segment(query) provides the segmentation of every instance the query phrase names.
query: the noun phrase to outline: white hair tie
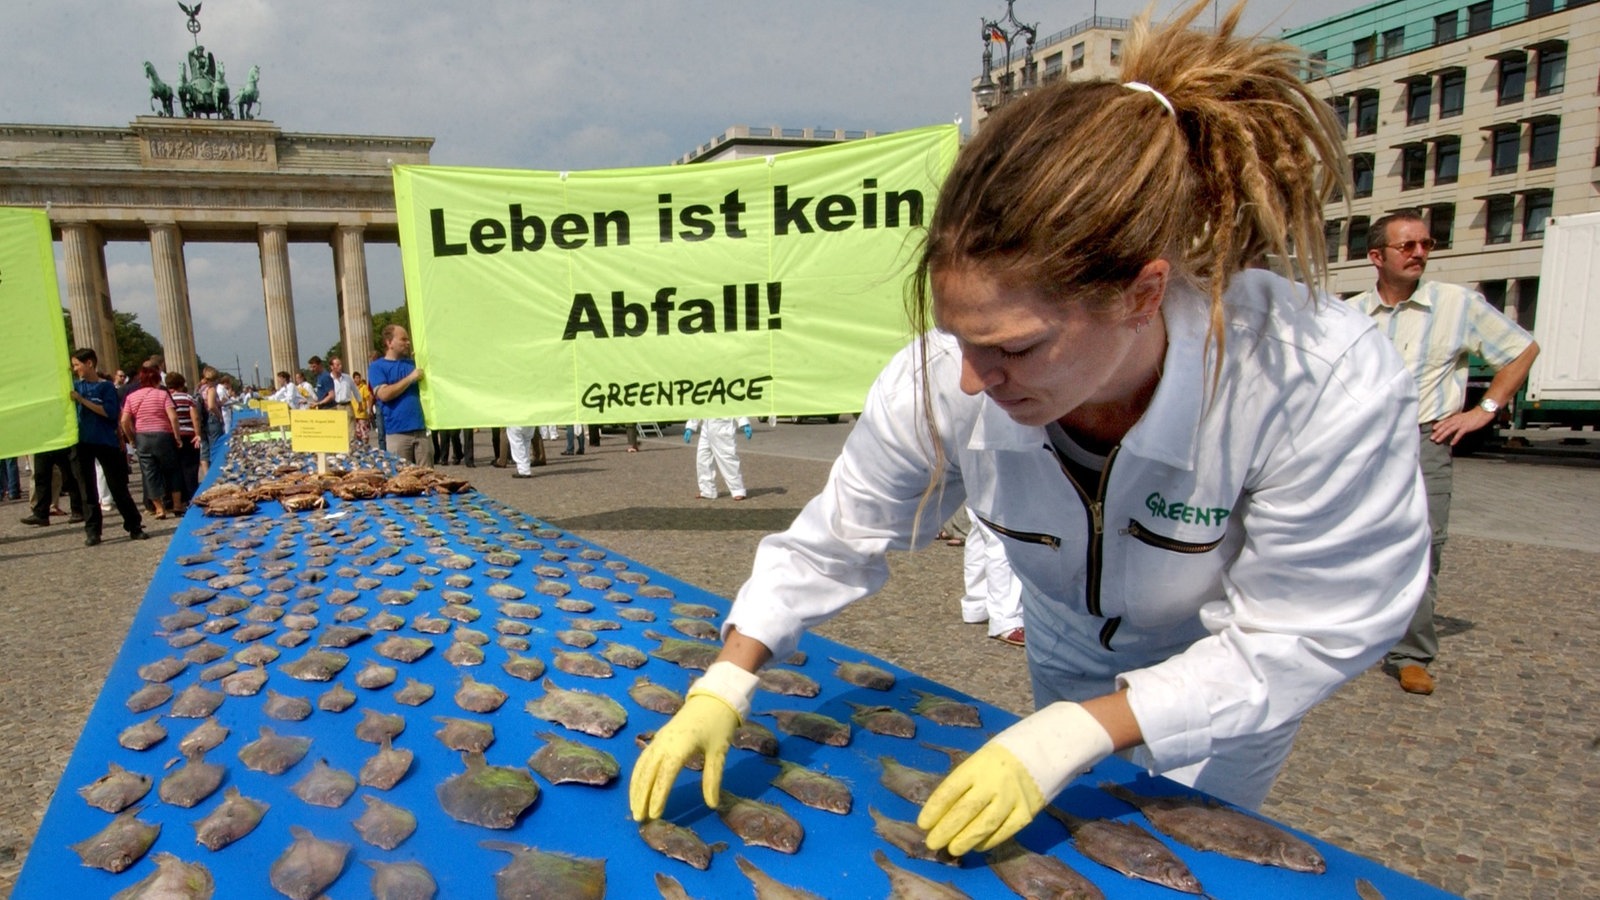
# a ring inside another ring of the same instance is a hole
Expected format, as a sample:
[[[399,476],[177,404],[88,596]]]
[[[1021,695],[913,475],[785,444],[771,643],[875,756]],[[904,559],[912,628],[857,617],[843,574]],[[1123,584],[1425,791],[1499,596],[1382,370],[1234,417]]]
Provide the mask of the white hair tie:
[[[1169,115],[1176,118],[1176,112],[1171,102],[1160,92],[1147,84],[1140,82],[1126,82],[1121,85],[1128,89],[1149,94],[1159,101]]]

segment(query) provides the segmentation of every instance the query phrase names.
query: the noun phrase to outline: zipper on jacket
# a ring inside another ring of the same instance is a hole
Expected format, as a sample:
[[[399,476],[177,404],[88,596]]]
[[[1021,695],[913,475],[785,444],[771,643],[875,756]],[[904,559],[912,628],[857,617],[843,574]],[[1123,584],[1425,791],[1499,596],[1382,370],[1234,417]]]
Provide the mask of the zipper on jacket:
[[[1183,542],[1157,533],[1146,528],[1136,520],[1130,519],[1128,527],[1120,531],[1148,545],[1173,552],[1189,554],[1199,554],[1209,552],[1221,544],[1222,538],[1205,543]]]
[[[998,525],[980,516],[979,521],[997,533],[1021,542],[1041,544],[1059,550],[1062,542],[1059,537],[1050,534],[1021,531]]]
[[[1079,495],[1090,521],[1091,533],[1087,554],[1086,599],[1087,612],[1097,617],[1103,617],[1100,598],[1103,558],[1104,516],[1105,499],[1115,458],[1120,450],[1120,443],[1108,453],[1096,493],[1092,498],[1072,475],[1070,470],[1057,453],[1057,460],[1064,475]],[[1110,642],[1121,618],[1113,618],[1101,629],[1100,642],[1107,650],[1113,649]]]

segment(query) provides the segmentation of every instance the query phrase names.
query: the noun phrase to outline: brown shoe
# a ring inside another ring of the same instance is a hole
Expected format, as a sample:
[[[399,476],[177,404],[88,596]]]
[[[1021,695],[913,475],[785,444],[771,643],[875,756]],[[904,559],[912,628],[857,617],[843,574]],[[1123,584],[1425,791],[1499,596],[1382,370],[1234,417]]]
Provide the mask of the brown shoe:
[[[1428,695],[1435,691],[1435,680],[1423,666],[1415,664],[1400,666],[1397,676],[1401,688],[1408,693]]]
[[[1020,626],[1006,632],[992,636],[997,640],[1012,646],[1021,647],[1025,645],[1025,628]]]

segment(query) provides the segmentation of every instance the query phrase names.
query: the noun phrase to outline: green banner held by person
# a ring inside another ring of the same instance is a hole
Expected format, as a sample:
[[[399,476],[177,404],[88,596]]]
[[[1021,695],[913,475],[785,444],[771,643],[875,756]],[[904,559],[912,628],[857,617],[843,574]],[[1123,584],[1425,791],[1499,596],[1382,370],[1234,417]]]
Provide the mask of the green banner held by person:
[[[77,419],[70,396],[72,388],[64,321],[56,276],[49,219],[43,210],[0,208],[0,429],[0,458],[8,458],[71,446],[77,442]]]
[[[910,336],[904,290],[939,188],[959,146],[956,126],[939,126],[773,156],[698,165],[564,173],[399,165],[394,174],[406,290],[425,413],[430,427],[635,422],[709,417],[820,414],[858,410],[872,378]]]

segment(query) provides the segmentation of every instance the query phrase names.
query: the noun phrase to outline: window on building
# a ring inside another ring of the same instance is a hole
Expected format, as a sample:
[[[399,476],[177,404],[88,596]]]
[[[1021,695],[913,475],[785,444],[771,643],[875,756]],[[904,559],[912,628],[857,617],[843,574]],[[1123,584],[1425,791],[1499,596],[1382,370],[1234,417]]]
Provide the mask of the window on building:
[[[1109,57],[1111,65],[1120,65],[1122,61],[1122,40],[1117,38],[1111,38],[1110,45]]]
[[[1526,55],[1520,51],[1514,51],[1499,57],[1497,71],[1497,104],[1502,105],[1520,102],[1524,99],[1527,68]]]
[[[1499,175],[1516,172],[1520,142],[1520,127],[1516,125],[1496,126],[1491,130],[1492,140],[1491,175]]]
[[[1376,50],[1376,35],[1370,35],[1352,42],[1353,66],[1362,67],[1372,64],[1375,60]]]
[[[1457,68],[1444,71],[1439,76],[1439,96],[1440,110],[1439,117],[1442,119],[1461,115],[1464,107],[1466,75],[1464,69]]]
[[[1045,58],[1044,68],[1042,76],[1043,81],[1047,83],[1054,80],[1060,76],[1063,70],[1064,56],[1061,52],[1057,52]]]
[[[1367,235],[1370,223],[1369,217],[1363,216],[1357,216],[1350,219],[1347,236],[1347,260],[1357,260],[1365,258],[1368,252]]]
[[[1435,146],[1434,184],[1446,184],[1455,183],[1459,176],[1460,150],[1460,138],[1456,136],[1447,136],[1436,139]]]
[[[1513,227],[1514,199],[1511,195],[1497,195],[1486,198],[1486,244],[1501,244],[1510,242]]]
[[[1341,240],[1342,220],[1335,219],[1326,221],[1324,228],[1325,247],[1328,263],[1338,262]]]
[[[1427,147],[1422,142],[1401,146],[1401,190],[1417,189],[1424,186],[1426,180],[1427,164]]]
[[[1566,69],[1567,49],[1566,42],[1556,41],[1538,48],[1536,76],[1536,96],[1545,96],[1560,93],[1564,90]]]
[[[1339,96],[1328,100],[1340,124],[1344,134],[1348,134],[1351,114],[1351,104],[1348,96]]]
[[[1477,287],[1478,292],[1483,295],[1486,301],[1497,310],[1504,312],[1506,308],[1508,282],[1502,278],[1501,280],[1487,280],[1478,282]]]
[[[1527,0],[1527,14],[1529,18],[1548,14],[1554,11],[1555,7],[1554,0]]]
[[[1538,277],[1515,279],[1516,297],[1515,304],[1509,309],[1503,309],[1509,318],[1520,326],[1531,332],[1535,327],[1538,295],[1540,281]]]
[[[1553,192],[1547,189],[1529,191],[1524,194],[1523,235],[1524,240],[1542,239],[1545,233],[1546,223],[1551,214],[1553,197]]]
[[[1378,123],[1378,114],[1379,96],[1376,90],[1359,92],[1355,98],[1356,135],[1359,137],[1375,134]]]
[[[1071,56],[1070,69],[1074,71],[1081,69],[1084,65],[1085,61],[1085,44],[1081,42],[1071,46]]]
[[[1308,58],[1308,63],[1303,79],[1308,82],[1323,77],[1327,70],[1328,52],[1325,48],[1311,53]]]
[[[1467,7],[1468,19],[1467,35],[1472,36],[1488,31],[1492,27],[1493,11],[1493,0],[1485,0]]]
[[[1556,164],[1558,149],[1560,126],[1560,119],[1556,117],[1548,117],[1534,120],[1530,123],[1529,168],[1534,169],[1550,167]]]
[[[1434,40],[1436,44],[1442,44],[1456,40],[1459,16],[1457,11],[1453,11],[1436,16],[1434,20]]]
[[[1430,117],[1433,93],[1432,78],[1424,78],[1407,82],[1407,124],[1410,125],[1427,122]]]
[[[1353,197],[1358,198],[1370,197],[1373,191],[1374,171],[1374,155],[1370,153],[1358,153],[1350,155],[1351,169],[1351,180]]]
[[[1436,204],[1428,209],[1428,224],[1430,236],[1435,242],[1437,249],[1450,249],[1452,242],[1453,231],[1455,216],[1455,204]]]
[[[1383,58],[1388,59],[1402,54],[1404,45],[1404,26],[1384,31],[1382,38]]]

